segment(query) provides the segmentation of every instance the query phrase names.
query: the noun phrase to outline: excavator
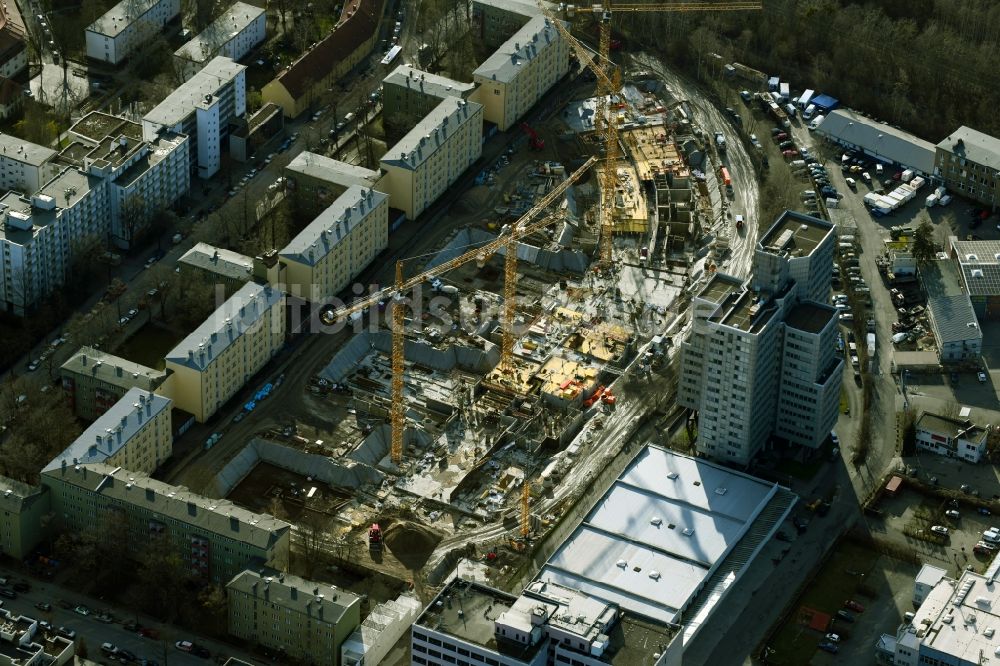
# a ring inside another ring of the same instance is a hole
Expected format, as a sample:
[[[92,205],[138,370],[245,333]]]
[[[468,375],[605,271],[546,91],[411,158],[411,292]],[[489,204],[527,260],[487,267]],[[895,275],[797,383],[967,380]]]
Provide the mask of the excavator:
[[[545,145],[544,139],[540,138],[535,130],[525,122],[521,122],[521,129],[528,135],[530,142],[530,148],[535,151],[539,151],[544,149]]]

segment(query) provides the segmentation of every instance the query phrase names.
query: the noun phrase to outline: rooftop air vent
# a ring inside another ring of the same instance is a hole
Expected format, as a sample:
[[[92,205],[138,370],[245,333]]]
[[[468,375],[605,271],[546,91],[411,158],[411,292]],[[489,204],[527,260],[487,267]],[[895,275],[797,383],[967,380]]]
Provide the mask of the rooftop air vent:
[[[662,523],[662,519],[659,517],[655,517],[650,520],[650,524],[654,526],[659,527]]]
[[[727,490],[725,487],[719,487],[715,489],[714,493],[721,496],[726,494]]]
[[[659,572],[655,570],[653,570],[648,574],[650,579],[653,579],[654,581],[658,580],[661,576]]]
[[[617,561],[616,566],[620,568],[624,569],[627,567],[627,563],[625,560],[621,559]]]
[[[681,533],[685,536],[691,536],[694,534],[694,530],[691,528],[685,528]]]
[[[669,472],[667,476],[669,479],[673,480],[677,479],[679,475],[678,474],[677,472]]]

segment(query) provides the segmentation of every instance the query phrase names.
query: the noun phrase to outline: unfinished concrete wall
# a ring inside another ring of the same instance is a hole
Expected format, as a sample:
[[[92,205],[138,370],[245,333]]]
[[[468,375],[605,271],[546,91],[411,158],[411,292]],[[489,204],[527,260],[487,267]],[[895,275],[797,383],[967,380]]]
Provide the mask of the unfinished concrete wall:
[[[451,345],[444,348],[436,348],[428,341],[407,339],[404,351],[406,360],[438,370],[446,372],[458,367],[479,374],[485,374],[494,368],[499,361],[499,349],[496,345],[484,340],[484,349],[462,345]],[[374,348],[385,355],[391,355],[391,333],[387,331],[380,331],[373,333],[366,331],[354,336],[335,356],[331,361],[318,375],[333,382],[340,382],[354,372],[368,353]]]
[[[334,487],[357,488],[367,484],[380,483],[384,477],[382,473],[370,466],[354,461],[339,462],[327,457],[308,453],[288,447],[276,442],[254,438],[214,478],[208,493],[221,498],[229,494],[253,469],[260,462],[265,462],[296,473],[314,478]]]
[[[520,261],[526,261],[546,270],[554,272],[585,273],[590,263],[586,255],[578,251],[564,248],[556,251],[536,247],[518,242],[517,254]],[[427,265],[427,269],[432,269],[462,254],[472,245],[481,245],[498,237],[482,229],[466,229],[460,231]],[[564,230],[557,234],[561,242],[565,237]],[[502,248],[497,254],[504,257],[505,253]]]

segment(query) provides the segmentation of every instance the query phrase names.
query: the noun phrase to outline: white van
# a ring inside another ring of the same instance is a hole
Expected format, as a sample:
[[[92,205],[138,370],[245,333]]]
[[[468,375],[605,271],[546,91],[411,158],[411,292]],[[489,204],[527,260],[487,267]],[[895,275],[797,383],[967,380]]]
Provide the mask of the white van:
[[[809,104],[804,111],[802,115],[804,119],[808,120],[815,114],[816,108],[815,104]]]
[[[821,115],[817,116],[809,123],[808,128],[810,130],[814,130],[822,124],[825,119],[825,115]]]
[[[353,121],[356,115],[352,112],[350,112],[346,114],[345,113],[344,120],[345,123],[349,123]]]
[[[784,107],[790,119],[795,119],[797,116],[797,110],[794,104],[788,103]]]

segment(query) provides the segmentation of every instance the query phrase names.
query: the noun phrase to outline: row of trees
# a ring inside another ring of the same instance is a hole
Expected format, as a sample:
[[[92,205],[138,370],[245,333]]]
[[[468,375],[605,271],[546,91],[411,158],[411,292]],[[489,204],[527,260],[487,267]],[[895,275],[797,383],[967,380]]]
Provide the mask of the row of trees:
[[[743,12],[618,14],[615,26],[644,46],[658,50],[693,71],[709,52],[721,54],[724,62],[738,61],[792,82],[797,89],[812,88],[834,95],[845,103],[936,142],[964,123],[991,135],[1000,135],[1000,117],[995,113],[1000,97],[1000,73],[995,64],[995,53],[1000,44],[1000,4],[989,0],[918,0],[894,3],[835,0],[767,0],[761,12]]]

